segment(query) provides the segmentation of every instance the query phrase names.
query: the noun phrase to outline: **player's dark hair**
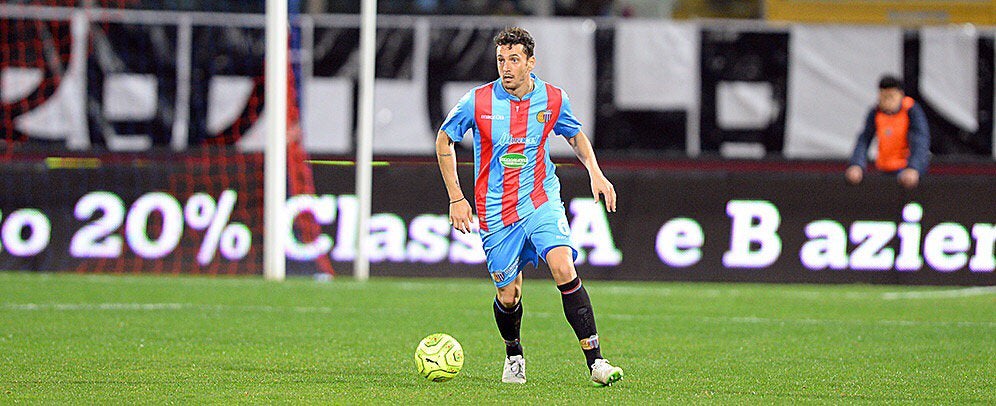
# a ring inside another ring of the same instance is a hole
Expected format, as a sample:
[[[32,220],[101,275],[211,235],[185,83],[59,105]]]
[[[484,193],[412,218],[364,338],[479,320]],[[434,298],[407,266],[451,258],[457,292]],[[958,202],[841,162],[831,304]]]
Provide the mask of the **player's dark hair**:
[[[903,91],[902,83],[900,79],[895,76],[890,75],[886,75],[881,77],[878,86],[880,90],[891,89],[897,89]]]
[[[526,56],[528,58],[533,56],[535,43],[528,31],[519,27],[507,27],[494,37],[495,46],[511,46],[517,44],[522,45]]]

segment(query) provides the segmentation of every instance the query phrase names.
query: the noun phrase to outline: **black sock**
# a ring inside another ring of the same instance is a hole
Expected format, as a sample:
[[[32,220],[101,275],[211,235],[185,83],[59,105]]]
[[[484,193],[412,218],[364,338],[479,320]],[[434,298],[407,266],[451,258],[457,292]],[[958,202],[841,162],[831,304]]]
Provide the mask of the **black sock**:
[[[578,338],[585,355],[589,369],[596,359],[601,357],[599,344],[593,311],[589,297],[579,278],[575,279],[557,287],[561,291],[565,315]]]
[[[504,307],[495,297],[494,306],[494,312],[496,323],[500,333],[506,344],[506,355],[509,357],[523,354],[523,350],[520,342],[520,328],[522,315],[523,313],[521,299],[512,309]]]

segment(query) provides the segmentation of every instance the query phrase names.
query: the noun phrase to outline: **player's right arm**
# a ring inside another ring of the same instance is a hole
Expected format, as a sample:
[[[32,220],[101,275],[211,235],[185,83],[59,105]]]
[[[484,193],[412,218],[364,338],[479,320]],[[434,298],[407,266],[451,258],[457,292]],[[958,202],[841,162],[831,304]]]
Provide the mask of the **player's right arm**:
[[[437,134],[435,145],[437,160],[447,192],[449,201],[449,220],[452,226],[463,233],[469,233],[472,219],[472,209],[460,186],[456,168],[456,161],[455,143],[461,141],[464,134],[474,126],[472,98],[474,90],[464,95],[448,114]]]
[[[871,140],[875,133],[875,120],[876,110],[873,108],[866,118],[864,129],[859,133],[858,138],[851,157],[849,166],[844,174],[847,181],[853,184],[857,184],[862,181],[864,169],[867,162],[867,153]]]
[[[437,135],[435,145],[437,160],[447,192],[449,200],[449,220],[454,228],[464,233],[469,233],[472,214],[470,203],[463,193],[459,183],[456,167],[456,159],[454,142],[445,131],[440,130]]]

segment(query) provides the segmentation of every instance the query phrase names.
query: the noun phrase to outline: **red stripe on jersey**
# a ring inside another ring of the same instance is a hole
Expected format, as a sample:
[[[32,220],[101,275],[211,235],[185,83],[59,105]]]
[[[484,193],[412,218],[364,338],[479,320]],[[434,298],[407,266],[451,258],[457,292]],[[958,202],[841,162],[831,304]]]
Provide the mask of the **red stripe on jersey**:
[[[480,229],[484,231],[488,230],[486,218],[486,203],[493,149],[492,129],[490,117],[492,113],[492,95],[493,83],[475,90],[475,111],[474,118],[481,137],[480,146],[480,165],[475,184],[475,200]]]
[[[534,171],[534,182],[533,189],[530,195],[534,208],[537,208],[549,200],[544,185],[547,170],[545,146],[547,139],[559,117],[562,103],[562,97],[561,90],[556,88],[550,84],[546,84],[547,96],[547,110],[552,113],[547,117],[543,129],[543,133],[536,153],[537,161]]]
[[[503,188],[501,212],[503,224],[507,226],[519,220],[519,216],[517,210],[518,194],[520,188],[519,175],[522,168],[511,168],[505,167],[503,175]],[[524,154],[530,103],[528,99],[521,101],[511,101],[510,113],[511,117],[510,128],[511,142],[506,153]]]

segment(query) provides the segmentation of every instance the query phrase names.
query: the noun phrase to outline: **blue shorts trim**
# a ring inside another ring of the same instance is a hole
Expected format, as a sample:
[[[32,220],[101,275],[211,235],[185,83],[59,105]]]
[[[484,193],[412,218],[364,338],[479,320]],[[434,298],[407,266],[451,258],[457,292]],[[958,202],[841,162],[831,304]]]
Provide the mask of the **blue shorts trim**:
[[[550,246],[543,250],[541,254],[541,258],[545,259],[549,252],[554,248],[562,246],[566,246],[570,248],[572,252],[572,259],[576,261],[579,255],[578,250],[570,244],[563,244],[557,245]]]

